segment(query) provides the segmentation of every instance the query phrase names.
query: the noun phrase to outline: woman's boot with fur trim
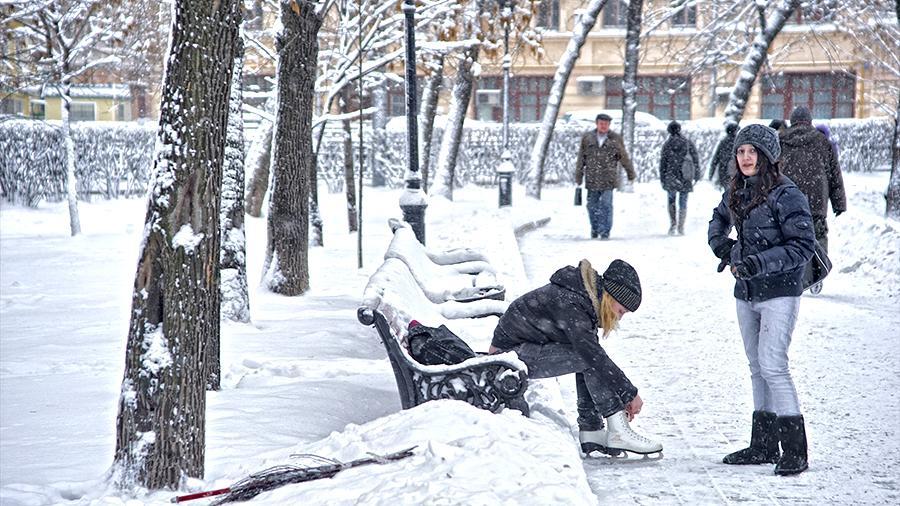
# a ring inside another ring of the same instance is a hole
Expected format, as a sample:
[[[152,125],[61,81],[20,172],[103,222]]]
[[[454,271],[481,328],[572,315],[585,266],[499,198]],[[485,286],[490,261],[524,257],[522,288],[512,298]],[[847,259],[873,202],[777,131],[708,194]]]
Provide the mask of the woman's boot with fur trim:
[[[779,432],[776,413],[764,411],[753,411],[750,446],[727,455],[723,459],[723,463],[734,465],[751,465],[769,463],[777,463],[780,457],[779,444]]]
[[[635,432],[630,426],[625,411],[621,410],[606,418],[608,431],[607,440],[607,449],[610,451],[620,450],[644,455],[662,452],[662,444],[645,437]]]
[[[775,468],[775,473],[781,475],[790,475],[800,473],[808,469],[807,442],[803,415],[777,417],[783,453]]]

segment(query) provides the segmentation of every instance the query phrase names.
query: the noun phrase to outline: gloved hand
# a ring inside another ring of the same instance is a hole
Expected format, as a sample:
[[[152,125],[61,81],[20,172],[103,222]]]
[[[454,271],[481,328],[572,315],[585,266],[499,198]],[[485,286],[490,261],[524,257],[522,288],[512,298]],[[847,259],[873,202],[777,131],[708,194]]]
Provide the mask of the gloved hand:
[[[835,217],[841,216],[840,215],[844,212],[846,212],[843,210],[839,210],[835,211]]]
[[[732,249],[737,242],[736,240],[730,238],[726,238],[725,242],[720,245],[714,249],[714,253],[718,258],[723,259],[729,259],[730,255]]]
[[[752,255],[747,257],[742,261],[735,264],[734,266],[734,274],[736,278],[744,280],[751,279],[759,273],[759,263],[755,256]]]

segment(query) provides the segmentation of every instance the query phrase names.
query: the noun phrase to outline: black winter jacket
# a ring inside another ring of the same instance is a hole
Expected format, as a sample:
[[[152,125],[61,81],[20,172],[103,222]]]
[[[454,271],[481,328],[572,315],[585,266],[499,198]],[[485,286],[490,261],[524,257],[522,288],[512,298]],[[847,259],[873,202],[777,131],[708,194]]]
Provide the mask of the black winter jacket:
[[[728,205],[729,192],[726,190],[720,203],[714,210],[708,231],[708,243],[714,252],[725,244],[733,225],[737,230],[737,241],[730,253],[730,263],[747,262],[747,258],[753,256],[760,268],[759,272],[749,280],[736,279],[734,296],[745,301],[758,302],[785,296],[800,296],[803,290],[802,279],[805,267],[812,257],[815,247],[815,238],[812,219],[806,197],[789,178],[782,176],[763,203],[751,209],[742,220],[734,220]],[[756,190],[757,177],[745,178],[739,176],[745,185],[738,195],[745,202],[749,202]]]
[[[621,370],[606,353],[598,341],[597,327],[598,319],[586,290],[578,267],[568,266],[555,272],[550,279],[550,283],[527,293],[513,301],[503,316],[499,319],[492,341],[493,346],[506,352],[525,342],[544,344],[552,342],[571,344],[576,352],[582,356],[591,367],[608,375],[609,385],[625,402],[630,402],[638,391]],[[597,275],[597,287],[602,286],[602,277]]]
[[[799,124],[788,129],[780,135],[780,139],[782,150],[780,166],[783,174],[791,179],[807,197],[812,216],[827,216],[828,203],[830,199],[833,212],[842,212],[846,210],[846,199],[842,176],[834,148],[826,137],[820,131],[808,124]]]
[[[660,179],[663,189],[669,192],[691,192],[695,181],[701,177],[700,162],[696,148],[692,142],[679,134],[672,134],[666,141],[663,146],[660,159],[659,172]],[[682,167],[685,157],[690,157],[694,171],[685,179]]]
[[[730,134],[723,138],[717,146],[711,162],[709,177],[710,181],[717,175],[716,182],[722,188],[728,188],[729,182],[735,170],[734,161],[734,141],[737,134]]]

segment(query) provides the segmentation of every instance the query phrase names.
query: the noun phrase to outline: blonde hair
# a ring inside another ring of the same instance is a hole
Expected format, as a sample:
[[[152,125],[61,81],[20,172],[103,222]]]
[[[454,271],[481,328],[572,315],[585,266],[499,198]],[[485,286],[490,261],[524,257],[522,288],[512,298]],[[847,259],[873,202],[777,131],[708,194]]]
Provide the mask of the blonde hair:
[[[613,298],[604,290],[601,297],[600,304],[600,326],[603,330],[603,338],[607,337],[612,331],[618,329],[619,317],[613,308]]]

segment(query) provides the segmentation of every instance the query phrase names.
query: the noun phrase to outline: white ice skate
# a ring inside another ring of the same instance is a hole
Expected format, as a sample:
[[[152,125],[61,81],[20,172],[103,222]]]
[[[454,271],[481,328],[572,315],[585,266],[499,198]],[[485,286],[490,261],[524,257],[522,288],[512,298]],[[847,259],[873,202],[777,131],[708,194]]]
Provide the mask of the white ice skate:
[[[604,429],[593,431],[579,431],[579,440],[583,454],[589,455],[594,451],[613,456],[617,456],[621,454],[621,450],[610,450],[608,447],[608,431]]]
[[[607,433],[607,449],[610,451],[622,451],[644,455],[654,454],[658,453],[661,457],[662,448],[662,444],[652,440],[637,433],[630,427],[625,411],[621,410],[606,418],[608,430]]]

